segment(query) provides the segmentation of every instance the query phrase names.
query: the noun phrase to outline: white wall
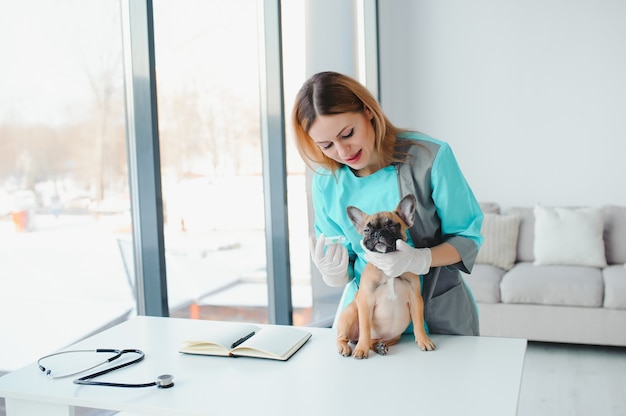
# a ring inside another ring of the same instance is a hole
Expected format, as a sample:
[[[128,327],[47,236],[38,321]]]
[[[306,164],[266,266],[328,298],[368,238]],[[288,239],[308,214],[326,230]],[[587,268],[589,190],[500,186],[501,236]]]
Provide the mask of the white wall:
[[[387,0],[379,2],[380,22],[380,88],[383,107],[392,121],[399,126],[417,129],[450,143],[479,201],[497,201],[504,207],[526,204],[599,206],[609,203],[626,205],[626,4],[619,0]]]

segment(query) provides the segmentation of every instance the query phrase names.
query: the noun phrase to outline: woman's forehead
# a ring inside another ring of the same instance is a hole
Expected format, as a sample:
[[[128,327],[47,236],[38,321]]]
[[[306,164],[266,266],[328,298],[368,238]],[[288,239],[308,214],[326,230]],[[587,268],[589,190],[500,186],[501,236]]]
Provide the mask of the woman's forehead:
[[[360,113],[342,113],[338,114],[317,116],[310,128],[308,132],[313,140],[318,141],[327,141],[335,139],[344,131],[360,121],[363,115]]]

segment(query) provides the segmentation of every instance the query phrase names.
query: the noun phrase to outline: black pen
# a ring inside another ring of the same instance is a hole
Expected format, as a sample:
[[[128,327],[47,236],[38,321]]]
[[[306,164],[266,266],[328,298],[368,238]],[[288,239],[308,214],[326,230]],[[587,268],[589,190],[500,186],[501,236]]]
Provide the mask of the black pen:
[[[231,345],[231,349],[236,347],[238,346],[256,334],[255,333],[254,331],[249,334],[241,338],[236,341]]]

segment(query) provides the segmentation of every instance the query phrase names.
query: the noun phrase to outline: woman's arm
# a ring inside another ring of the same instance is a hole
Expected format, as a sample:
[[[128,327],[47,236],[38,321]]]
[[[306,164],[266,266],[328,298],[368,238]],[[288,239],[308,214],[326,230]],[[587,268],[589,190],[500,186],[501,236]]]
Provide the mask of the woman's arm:
[[[462,260],[461,256],[457,250],[454,246],[445,242],[437,246],[431,248],[431,257],[432,255],[431,267],[437,267],[446,266],[458,263]]]

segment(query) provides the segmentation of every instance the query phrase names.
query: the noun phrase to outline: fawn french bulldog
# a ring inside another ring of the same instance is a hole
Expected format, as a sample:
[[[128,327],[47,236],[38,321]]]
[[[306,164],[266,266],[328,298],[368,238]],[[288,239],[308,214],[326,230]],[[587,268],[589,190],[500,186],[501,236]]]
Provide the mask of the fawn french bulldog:
[[[338,320],[337,346],[340,354],[360,359],[368,357],[370,349],[381,355],[388,353],[388,347],[397,343],[403,332],[412,320],[416,342],[421,350],[430,351],[435,349],[435,345],[425,332],[423,309],[424,305],[420,287],[420,276],[407,272],[399,276],[387,276],[373,264],[368,263],[362,273],[359,288],[354,299],[341,314]],[[406,195],[399,203],[394,212],[383,211],[369,215],[354,206],[347,207],[347,213],[357,230],[363,237],[363,243],[369,250],[384,253],[396,251],[396,240],[401,239],[406,241],[406,230],[413,225],[416,200],[413,195]],[[353,351],[349,344],[356,342],[356,346]]]

